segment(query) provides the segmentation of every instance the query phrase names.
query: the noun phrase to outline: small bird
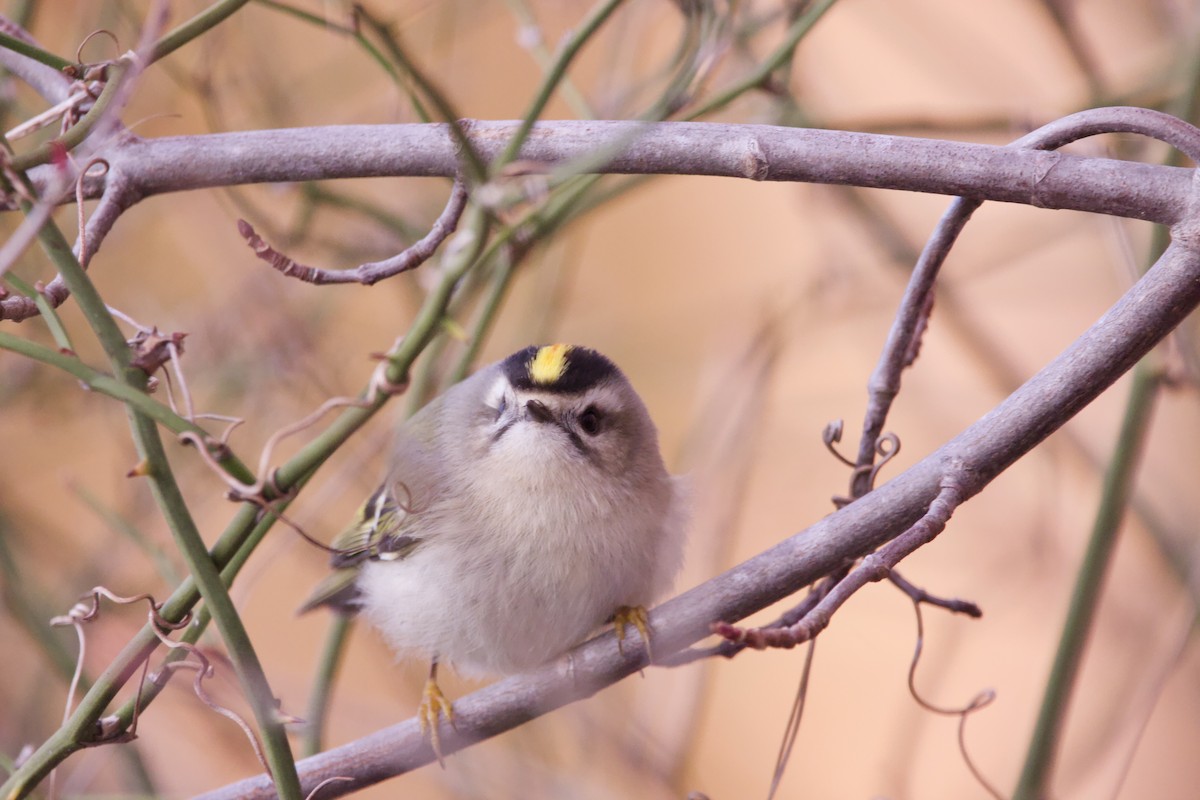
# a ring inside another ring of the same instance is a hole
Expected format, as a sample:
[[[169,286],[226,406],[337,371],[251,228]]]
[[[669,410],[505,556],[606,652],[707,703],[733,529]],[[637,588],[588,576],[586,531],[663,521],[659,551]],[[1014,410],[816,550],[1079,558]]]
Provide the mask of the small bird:
[[[333,544],[332,574],[315,589],[301,611],[327,604],[345,613],[361,612],[398,654],[422,653],[432,660],[417,716],[440,761],[439,718],[453,723],[453,709],[437,685],[438,663],[449,662],[463,675],[512,674],[542,665],[581,642],[607,622],[614,622],[620,645],[627,625],[633,624],[650,650],[645,607],[669,587],[681,566],[686,513],[683,480],[669,475],[662,461],[655,427],[643,403],[623,373],[601,353],[579,345],[528,346],[451,387],[398,428],[388,475]]]

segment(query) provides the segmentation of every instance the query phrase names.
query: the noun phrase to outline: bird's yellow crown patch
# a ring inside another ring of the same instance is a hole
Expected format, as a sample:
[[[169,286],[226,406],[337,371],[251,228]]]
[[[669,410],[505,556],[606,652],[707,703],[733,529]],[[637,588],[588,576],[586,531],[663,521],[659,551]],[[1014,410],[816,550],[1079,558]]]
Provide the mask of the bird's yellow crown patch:
[[[564,344],[556,344],[540,347],[529,362],[528,367],[529,378],[536,385],[548,386],[553,385],[563,377],[567,367],[567,355],[573,346]]]

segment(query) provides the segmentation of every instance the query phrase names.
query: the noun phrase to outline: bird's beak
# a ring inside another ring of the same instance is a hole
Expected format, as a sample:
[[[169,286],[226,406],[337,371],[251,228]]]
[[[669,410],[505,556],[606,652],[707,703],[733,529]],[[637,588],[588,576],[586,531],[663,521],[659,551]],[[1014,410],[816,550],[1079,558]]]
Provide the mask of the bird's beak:
[[[551,422],[555,420],[552,411],[542,402],[535,400],[530,400],[526,402],[527,416],[537,422]]]

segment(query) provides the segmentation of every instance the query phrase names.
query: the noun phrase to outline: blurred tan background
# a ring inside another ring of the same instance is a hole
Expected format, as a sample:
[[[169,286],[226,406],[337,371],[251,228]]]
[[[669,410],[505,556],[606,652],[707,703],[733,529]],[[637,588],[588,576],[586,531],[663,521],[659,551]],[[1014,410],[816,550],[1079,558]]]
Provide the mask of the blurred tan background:
[[[485,349],[485,362],[537,340],[584,342],[607,353],[628,372],[659,424],[670,467],[694,473],[700,486],[688,565],[677,589],[696,584],[825,516],[850,477],[820,444],[825,423],[844,417],[852,454],[871,372],[911,265],[878,235],[884,222],[917,249],[949,201],[938,197],[683,177],[654,179],[583,219],[529,257]],[[800,46],[790,77],[799,107],[789,112],[753,93],[714,118],[732,122],[796,123],[1002,143],[1067,112],[1108,102],[1163,106],[1180,94],[1197,51],[1200,3],[1178,1],[1070,3],[842,0]],[[366,384],[378,352],[407,328],[421,294],[420,273],[368,287],[315,287],[284,278],[253,257],[233,225],[239,215],[274,233],[289,231],[304,204],[300,187],[277,185],[156,197],[130,210],[105,242],[90,271],[109,303],[144,324],[187,332],[185,369],[199,408],[246,418],[231,444],[249,462],[276,428]],[[983,773],[1005,793],[1016,782],[1123,403],[1124,381],[957,513],[944,535],[902,565],[904,576],[937,594],[974,599],[986,612],[978,622],[926,610],[926,652],[916,682],[930,702],[957,707],[988,688],[998,699],[967,722],[967,746]],[[694,790],[722,799],[765,796],[804,655],[788,650],[646,673],[518,731],[367,792],[362,797],[680,797]],[[991,204],[978,212],[949,261],[931,331],[887,425],[904,443],[885,480],[969,425],[1086,328],[1126,287],[1145,260],[1151,230],[1143,223]],[[0,351],[0,497],[4,542],[36,611],[48,620],[98,582],[122,594],[170,591],[154,564],[105,514],[120,516],[180,565],[145,487],[123,476],[135,460],[121,407],[54,372]],[[1062,798],[1191,798],[1200,782],[1200,652],[1191,636],[1197,609],[1142,519],[1130,519],[1123,533],[1070,717],[1055,786]],[[920,710],[904,685],[916,635],[910,602],[884,583],[856,595],[819,639],[807,708],[781,798],[983,798],[957,750],[956,720]],[[414,121],[408,101],[351,40],[254,3],[148,72],[123,120],[145,137],[270,127]],[[403,39],[467,117],[510,120],[524,112],[541,74],[521,42],[520,1],[367,3],[398,23]],[[324,571],[326,556],[280,526],[257,552],[233,590],[284,710],[302,715],[329,618],[293,612]],[[196,701],[182,675],[142,718],[137,745],[162,796],[187,796],[260,771],[240,731]],[[628,116],[673,48],[682,24],[677,8],[664,0],[628,4],[587,48],[572,78],[602,117]],[[1184,551],[1196,552],[1200,412],[1193,384],[1162,396],[1139,482],[1139,498]],[[413,715],[424,666],[399,665],[371,631],[356,628],[335,696],[328,743],[341,744]],[[57,727],[67,683],[9,606],[0,621],[0,748],[11,757]],[[377,481],[387,430],[406,403],[400,399],[324,468],[291,513],[311,533],[331,538]],[[302,262],[344,268],[397,253],[407,240],[359,213],[322,209],[287,252]],[[45,47],[68,56],[91,30],[106,26],[132,47],[144,3],[42,2],[31,29]],[[405,218],[418,232],[441,210],[446,182],[398,178],[322,185]],[[190,450],[172,444],[170,455],[207,540],[214,540],[235,509]],[[132,784],[114,747],[74,755],[60,772],[65,795],[126,796]],[[96,675],[144,620],[144,610],[109,608],[88,630],[87,670]],[[589,9],[578,2],[536,2],[529,7],[551,48]],[[727,53],[711,81],[731,82],[779,39],[777,19],[745,51]],[[1164,149],[1117,136],[1079,146],[1080,152],[1162,161]],[[103,364],[71,302],[62,311],[82,353]],[[236,708],[236,677],[220,667],[211,691]],[[16,272],[27,280],[51,277],[40,256],[29,256]],[[343,4],[295,1],[296,6],[344,20]],[[109,41],[94,38],[83,55],[91,61],[116,54]],[[205,7],[201,2],[172,3],[173,23]],[[4,327],[46,342],[41,322]],[[1075,10],[1071,26],[1056,25],[1050,6]],[[572,117],[570,107],[556,99],[546,117]],[[71,630],[50,634],[73,656]],[[472,685],[452,679],[445,687],[459,697]],[[73,232],[73,207],[59,221]]]

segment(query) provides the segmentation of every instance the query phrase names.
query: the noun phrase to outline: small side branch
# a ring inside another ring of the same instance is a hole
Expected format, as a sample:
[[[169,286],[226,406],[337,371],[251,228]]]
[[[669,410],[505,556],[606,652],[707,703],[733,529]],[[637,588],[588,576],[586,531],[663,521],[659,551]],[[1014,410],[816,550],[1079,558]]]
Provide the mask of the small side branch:
[[[916,586],[907,580],[897,572],[893,570],[888,577],[890,581],[916,604],[925,603],[955,613],[963,614],[976,619],[983,617],[983,611],[976,603],[956,598],[944,598],[933,595],[926,590]]]
[[[899,392],[902,372],[915,362],[933,308],[935,283],[944,261],[973,213],[982,205],[982,199],[959,197],[948,208],[918,259],[879,360],[868,383],[869,400],[863,426],[856,469],[851,478],[851,499],[857,499],[873,488],[870,469],[875,461],[875,443],[882,432],[894,398]],[[1099,134],[1118,132],[1139,134],[1165,142],[1195,161],[1200,157],[1200,133],[1192,125],[1164,113],[1147,109],[1096,108],[1076,113],[1050,123],[1012,142],[1008,147],[1035,150],[1055,150],[1080,139]],[[1033,188],[1033,205],[1040,205],[1040,180]]]
[[[460,177],[455,180],[446,206],[425,237],[392,258],[383,261],[366,263],[349,270],[333,270],[303,265],[272,247],[260,237],[249,223],[242,219],[238,219],[238,230],[257,256],[285,275],[318,285],[336,283],[355,283],[369,285],[417,267],[430,258],[443,241],[453,233],[464,211],[468,197],[465,181]]]
[[[963,500],[965,492],[957,470],[951,470],[942,480],[940,490],[924,515],[906,531],[876,552],[868,555],[809,612],[796,625],[780,628],[740,628],[725,622],[716,622],[712,627],[713,632],[731,641],[758,649],[775,648],[790,648],[814,638],[827,626],[834,612],[867,583],[881,580],[890,576],[896,564],[917,549],[933,540],[943,530],[954,511]]]

